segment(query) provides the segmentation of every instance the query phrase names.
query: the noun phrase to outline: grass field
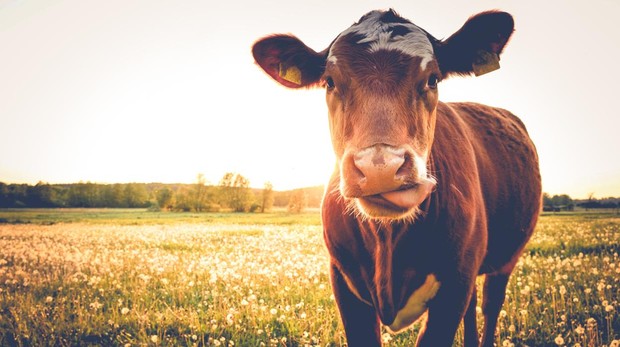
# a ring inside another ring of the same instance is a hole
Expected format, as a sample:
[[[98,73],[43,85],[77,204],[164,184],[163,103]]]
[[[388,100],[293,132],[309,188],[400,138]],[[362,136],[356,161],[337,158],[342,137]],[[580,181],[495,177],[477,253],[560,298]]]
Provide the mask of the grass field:
[[[323,244],[319,215],[315,212],[297,215],[283,213],[259,214],[211,214],[167,213],[130,210],[0,210],[0,345],[45,346],[49,345],[192,346],[341,346],[346,344],[328,279],[327,254]],[[575,213],[542,215],[535,235],[513,274],[499,323],[498,346],[618,346],[620,337],[620,218],[617,214]],[[418,327],[397,335],[384,334],[385,346],[408,346],[414,342]],[[455,345],[460,346],[460,331]]]

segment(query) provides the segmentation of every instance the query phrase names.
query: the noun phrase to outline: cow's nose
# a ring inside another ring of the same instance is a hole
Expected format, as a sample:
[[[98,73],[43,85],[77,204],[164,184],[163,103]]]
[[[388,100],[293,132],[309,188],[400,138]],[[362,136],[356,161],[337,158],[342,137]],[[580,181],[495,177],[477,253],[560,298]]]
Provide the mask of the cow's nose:
[[[411,158],[411,154],[404,148],[379,144],[361,150],[355,153],[351,153],[345,161],[342,171],[344,178],[348,185],[357,188],[351,191],[351,195],[358,197],[377,194],[399,189],[413,173],[413,162]]]

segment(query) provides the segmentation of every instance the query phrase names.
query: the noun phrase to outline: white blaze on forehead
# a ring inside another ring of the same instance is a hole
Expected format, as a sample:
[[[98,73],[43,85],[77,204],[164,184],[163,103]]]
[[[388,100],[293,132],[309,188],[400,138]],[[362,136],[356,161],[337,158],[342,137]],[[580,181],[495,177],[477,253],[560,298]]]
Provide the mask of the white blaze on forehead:
[[[422,59],[421,64],[422,69],[426,69],[427,64],[434,59],[434,52],[433,47],[426,33],[420,28],[412,23],[384,23],[381,18],[385,12],[375,11],[367,15],[364,20],[352,26],[340,34],[335,43],[341,38],[352,33],[365,36],[364,38],[358,41],[358,45],[366,43],[370,45],[369,51],[374,52],[381,50],[396,50],[414,57],[419,57]],[[392,35],[392,32],[399,27],[403,27],[410,31],[402,35]],[[328,59],[335,58],[330,50]]]

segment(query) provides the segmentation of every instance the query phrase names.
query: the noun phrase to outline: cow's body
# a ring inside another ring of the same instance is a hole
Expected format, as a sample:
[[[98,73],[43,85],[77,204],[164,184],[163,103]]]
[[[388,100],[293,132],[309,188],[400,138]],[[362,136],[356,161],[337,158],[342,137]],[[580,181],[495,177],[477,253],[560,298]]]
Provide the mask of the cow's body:
[[[469,276],[451,284],[454,288],[432,302],[446,310],[465,310],[472,291],[471,282],[479,273],[507,279],[532,232],[540,209],[539,203],[541,190],[536,151],[519,119],[506,111],[476,104],[439,104],[437,113],[437,127],[429,166],[437,179],[437,188],[421,206],[422,213],[414,223],[384,224],[358,218],[345,212],[347,207],[337,188],[340,180],[338,171],[333,174],[323,202],[324,237],[332,259],[332,275],[345,326],[373,324],[375,330],[359,330],[353,336],[352,347],[380,339],[377,318],[386,326],[392,324],[399,310],[404,306],[411,295],[432,273],[441,285],[463,275]],[[441,324],[456,325],[461,321],[448,321],[441,313],[437,316]],[[444,336],[446,344],[452,341],[453,336]],[[395,326],[398,331],[406,326]]]
[[[504,300],[508,278],[534,229],[540,208],[541,184],[536,151],[521,121],[508,111],[472,103],[443,103],[438,101],[437,83],[452,74],[485,73],[497,68],[498,57],[513,30],[512,16],[501,12],[486,12],[469,19],[462,29],[441,42],[391,10],[370,12],[338,36],[326,50],[317,53],[292,36],[282,35],[266,38],[256,43],[252,51],[259,65],[281,84],[293,88],[321,84],[326,87],[332,141],[339,164],[326,189],[322,210],[325,241],[331,257],[332,285],[350,346],[377,346],[381,344],[380,324],[395,332],[405,329],[424,314],[429,314],[417,340],[420,346],[450,346],[460,322],[464,319],[466,347],[479,344],[476,321],[476,276],[486,274],[483,309],[485,322],[481,345],[492,346],[498,315]]]

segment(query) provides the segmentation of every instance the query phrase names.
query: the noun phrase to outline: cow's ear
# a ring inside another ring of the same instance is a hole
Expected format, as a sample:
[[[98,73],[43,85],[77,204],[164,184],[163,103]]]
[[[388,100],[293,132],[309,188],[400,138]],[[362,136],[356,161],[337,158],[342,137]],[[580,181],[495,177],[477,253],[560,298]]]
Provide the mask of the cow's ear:
[[[473,73],[477,76],[499,69],[499,57],[514,30],[514,21],[511,15],[505,12],[490,11],[478,14],[469,18],[462,28],[447,39],[438,43],[436,47],[436,56],[443,75],[448,76],[452,74],[468,75]]]
[[[290,35],[275,35],[258,40],[253,46],[252,51],[255,60],[262,69],[274,79],[281,84],[290,88],[310,87],[318,84],[325,68],[327,50],[319,53],[306,46],[302,41],[295,37]]]

